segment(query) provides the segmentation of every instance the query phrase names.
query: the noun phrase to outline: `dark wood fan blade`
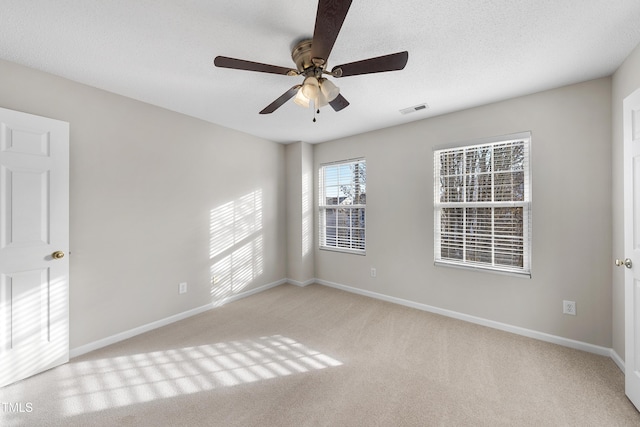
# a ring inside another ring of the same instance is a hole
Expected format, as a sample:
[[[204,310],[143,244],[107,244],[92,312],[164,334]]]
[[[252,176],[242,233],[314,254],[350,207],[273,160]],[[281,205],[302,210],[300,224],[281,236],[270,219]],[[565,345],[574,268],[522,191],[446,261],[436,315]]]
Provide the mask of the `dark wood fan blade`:
[[[284,67],[277,66],[250,61],[232,58],[221,56],[217,56],[214,60],[215,67],[218,67],[243,70],[277,74],[286,75],[290,74],[291,71],[297,76],[297,71]]]
[[[311,49],[311,58],[322,58],[326,62],[337,38],[351,4],[353,0],[319,0],[314,31]]]
[[[333,101],[329,102],[329,103],[333,109],[337,112],[345,108],[349,105],[349,103],[340,93]]]
[[[262,110],[259,114],[269,114],[273,112],[280,107],[290,99],[295,96],[297,92],[301,85],[296,85],[291,88],[286,92]]]
[[[383,72],[399,70],[404,68],[408,60],[408,52],[406,51],[396,53],[368,59],[354,62],[337,66],[332,69],[332,73],[334,73],[339,69],[341,69],[341,74],[338,70],[334,77],[343,77],[357,75]]]

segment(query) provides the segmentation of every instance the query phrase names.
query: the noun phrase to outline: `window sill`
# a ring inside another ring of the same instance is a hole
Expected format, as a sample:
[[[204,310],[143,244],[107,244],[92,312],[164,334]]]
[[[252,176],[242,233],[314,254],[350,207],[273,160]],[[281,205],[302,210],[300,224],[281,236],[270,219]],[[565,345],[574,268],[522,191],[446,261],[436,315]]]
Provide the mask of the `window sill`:
[[[325,246],[320,246],[319,249],[324,251],[335,252],[351,254],[356,255],[366,256],[366,251],[364,250],[356,250],[344,248],[340,248]]]
[[[520,271],[512,270],[502,270],[494,268],[487,266],[464,264],[452,262],[442,261],[434,261],[434,265],[437,267],[439,266],[444,267],[455,268],[459,269],[477,271],[487,273],[491,273],[503,275],[513,276],[521,278],[526,278],[531,279],[531,272]]]

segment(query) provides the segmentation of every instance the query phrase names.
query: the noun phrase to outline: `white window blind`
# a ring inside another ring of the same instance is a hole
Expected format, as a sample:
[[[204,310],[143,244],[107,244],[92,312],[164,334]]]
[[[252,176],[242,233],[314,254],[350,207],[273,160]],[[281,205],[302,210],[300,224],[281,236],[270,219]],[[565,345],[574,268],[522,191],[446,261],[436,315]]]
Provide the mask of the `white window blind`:
[[[321,165],[319,171],[319,244],[320,248],[361,254],[365,254],[366,186],[366,163],[364,159],[357,159]]]
[[[435,187],[434,192],[434,251],[436,264],[444,264],[531,275],[530,247],[531,237],[531,204],[529,152],[531,136],[529,132],[495,139],[490,142],[478,142],[467,145],[434,150]]]

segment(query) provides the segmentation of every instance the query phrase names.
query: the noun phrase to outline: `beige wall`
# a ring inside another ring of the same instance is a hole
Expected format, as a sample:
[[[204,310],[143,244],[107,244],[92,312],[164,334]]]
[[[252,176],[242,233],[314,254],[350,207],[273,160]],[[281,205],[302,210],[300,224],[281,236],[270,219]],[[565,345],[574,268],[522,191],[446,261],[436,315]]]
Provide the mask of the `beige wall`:
[[[283,279],[285,275],[285,167],[284,146],[0,60],[0,106],[69,122],[71,163],[70,240],[71,257],[70,314],[72,349],[151,322],[223,299],[232,295]],[[187,281],[189,289],[186,294],[178,295],[178,283]]]
[[[611,262],[616,258],[624,257],[623,202],[623,122],[622,107],[624,98],[640,87],[640,44],[629,56],[613,76],[612,81],[612,197],[613,223],[613,250]],[[623,360],[625,356],[624,345],[625,341],[624,330],[624,274],[623,269],[613,269],[612,287],[613,305],[613,348]]]
[[[363,156],[367,162],[367,255],[363,256],[315,250],[316,277],[323,280],[550,334],[606,347],[611,346],[611,107],[611,78],[591,81],[313,146],[316,171],[320,163]],[[521,131],[532,131],[533,238],[532,258],[533,278],[529,279],[443,267],[433,266],[433,169],[432,146],[454,142],[514,133]],[[562,315],[562,299],[577,301],[577,316]],[[377,268],[377,278],[370,277],[370,267]]]

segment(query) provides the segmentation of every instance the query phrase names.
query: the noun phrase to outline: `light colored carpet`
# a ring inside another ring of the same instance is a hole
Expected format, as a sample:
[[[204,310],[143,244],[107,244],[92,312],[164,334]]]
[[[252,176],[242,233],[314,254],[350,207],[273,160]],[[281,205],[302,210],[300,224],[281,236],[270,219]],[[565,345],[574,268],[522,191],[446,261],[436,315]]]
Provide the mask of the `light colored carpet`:
[[[609,358],[603,357],[352,294],[319,285],[304,287],[283,285],[267,291],[74,359],[65,365],[1,389],[0,402],[20,402],[25,412],[0,411],[1,426],[447,426],[640,426],[640,415],[624,395],[624,376]]]

